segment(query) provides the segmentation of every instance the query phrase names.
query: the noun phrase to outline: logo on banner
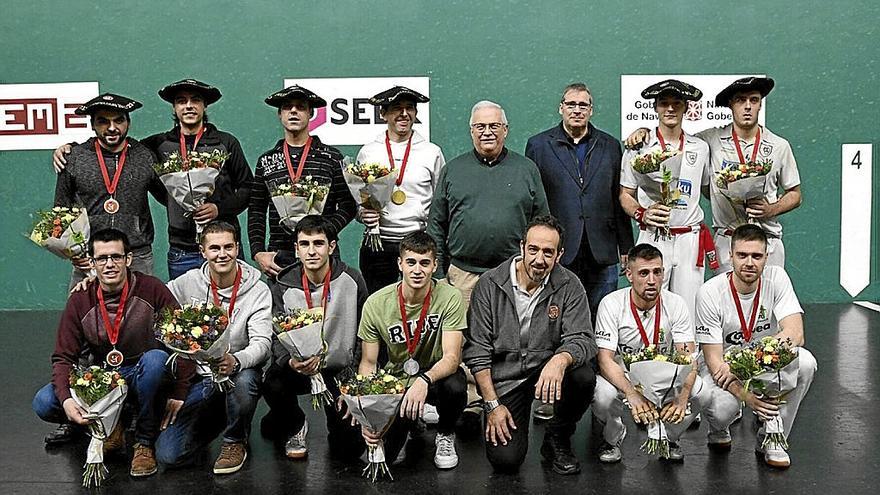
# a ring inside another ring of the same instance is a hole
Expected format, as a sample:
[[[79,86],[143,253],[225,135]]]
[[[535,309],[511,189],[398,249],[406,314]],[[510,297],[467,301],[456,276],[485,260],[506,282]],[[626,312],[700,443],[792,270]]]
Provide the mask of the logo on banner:
[[[702,119],[703,113],[703,107],[701,101],[688,101],[688,107],[684,115],[684,119],[691,121],[698,121]]]
[[[327,122],[327,111],[326,107],[316,109],[314,117],[310,120],[308,128],[310,133],[315,129],[319,127]]]
[[[73,141],[83,141],[93,135],[88,116],[81,116],[74,113],[77,107],[96,96],[98,92],[98,83],[21,84],[12,84],[0,85],[0,150],[52,149],[61,144]]]

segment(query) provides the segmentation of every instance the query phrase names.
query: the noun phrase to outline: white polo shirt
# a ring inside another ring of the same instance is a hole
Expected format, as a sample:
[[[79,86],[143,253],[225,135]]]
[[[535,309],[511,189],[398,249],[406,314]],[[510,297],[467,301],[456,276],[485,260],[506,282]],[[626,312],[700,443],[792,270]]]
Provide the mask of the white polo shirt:
[[[643,348],[644,345],[630,306],[631,296],[631,287],[625,287],[609,294],[601,301],[597,312],[595,338],[598,347],[622,353],[631,353]],[[660,347],[666,351],[670,342],[679,344],[694,342],[693,322],[686,304],[682,297],[666,290],[661,290],[660,335]],[[657,309],[657,305],[648,311],[636,309],[648,339],[652,342]]]

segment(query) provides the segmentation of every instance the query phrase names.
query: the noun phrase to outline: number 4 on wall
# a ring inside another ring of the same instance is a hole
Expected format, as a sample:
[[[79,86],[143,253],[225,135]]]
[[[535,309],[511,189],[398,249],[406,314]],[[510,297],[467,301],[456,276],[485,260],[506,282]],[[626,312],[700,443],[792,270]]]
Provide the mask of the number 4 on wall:
[[[871,272],[872,202],[872,144],[846,144],[842,145],[840,241],[840,284],[853,298],[869,285]]]

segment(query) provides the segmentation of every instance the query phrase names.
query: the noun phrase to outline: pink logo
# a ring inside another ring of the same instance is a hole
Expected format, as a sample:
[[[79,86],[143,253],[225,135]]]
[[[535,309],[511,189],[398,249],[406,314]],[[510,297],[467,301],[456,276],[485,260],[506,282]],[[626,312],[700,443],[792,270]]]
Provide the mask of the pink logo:
[[[688,107],[685,113],[684,118],[690,121],[697,121],[702,119],[703,110],[702,107],[702,102],[698,101],[688,101]]]
[[[309,132],[311,132],[315,129],[319,127],[327,122],[326,107],[322,107],[317,109],[314,116],[309,123]]]

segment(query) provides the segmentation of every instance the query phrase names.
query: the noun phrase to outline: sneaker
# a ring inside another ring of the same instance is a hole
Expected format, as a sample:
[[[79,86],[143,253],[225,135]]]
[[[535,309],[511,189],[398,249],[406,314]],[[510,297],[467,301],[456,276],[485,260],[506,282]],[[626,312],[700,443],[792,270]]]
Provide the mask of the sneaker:
[[[707,445],[710,450],[718,452],[727,452],[731,450],[732,440],[728,429],[714,431],[710,430],[707,437]]]
[[[291,459],[301,459],[306,457],[308,453],[307,439],[308,429],[308,421],[306,420],[299,432],[289,438],[285,445],[285,455]]]
[[[552,470],[558,474],[567,475],[580,473],[580,464],[578,460],[574,455],[571,448],[569,436],[559,436],[548,431],[545,435],[541,450],[542,456],[548,461],[552,462]]]
[[[437,409],[434,405],[429,404],[425,404],[424,409],[422,416],[422,420],[427,424],[437,424],[439,421],[439,415]]]
[[[435,449],[434,464],[439,469],[451,469],[457,466],[459,461],[455,448],[455,433],[445,434],[438,432],[435,438]]]
[[[103,441],[103,449],[104,455],[125,448],[125,438],[124,429],[120,421],[116,426],[109,436]]]
[[[554,405],[547,403],[543,403],[536,408],[533,415],[535,419],[543,420],[548,421],[553,418],[554,414]]]
[[[773,441],[767,448],[763,448],[763,439],[759,436],[755,451],[759,455],[763,455],[765,463],[769,466],[781,469],[787,469],[791,463],[790,457],[785,449]]]
[[[44,438],[45,444],[51,446],[64,444],[73,440],[75,433],[75,428],[73,424],[67,423],[59,424],[56,429],[47,434]]]
[[[605,463],[616,463],[621,461],[622,457],[622,453],[618,445],[612,445],[606,442],[603,442],[599,450],[599,458],[600,462]]]
[[[675,442],[669,442],[669,455],[666,457],[662,457],[661,459],[669,462],[678,463],[682,463],[684,460],[684,456],[682,452],[681,448],[679,444]]]
[[[152,475],[156,473],[158,468],[153,448],[139,443],[134,444],[134,452],[131,463],[130,470],[131,477],[144,477]]]
[[[241,469],[247,457],[247,450],[244,442],[240,442],[228,443],[224,442],[221,446],[221,451],[214,465],[213,470],[214,474],[230,474],[236,472]]]

